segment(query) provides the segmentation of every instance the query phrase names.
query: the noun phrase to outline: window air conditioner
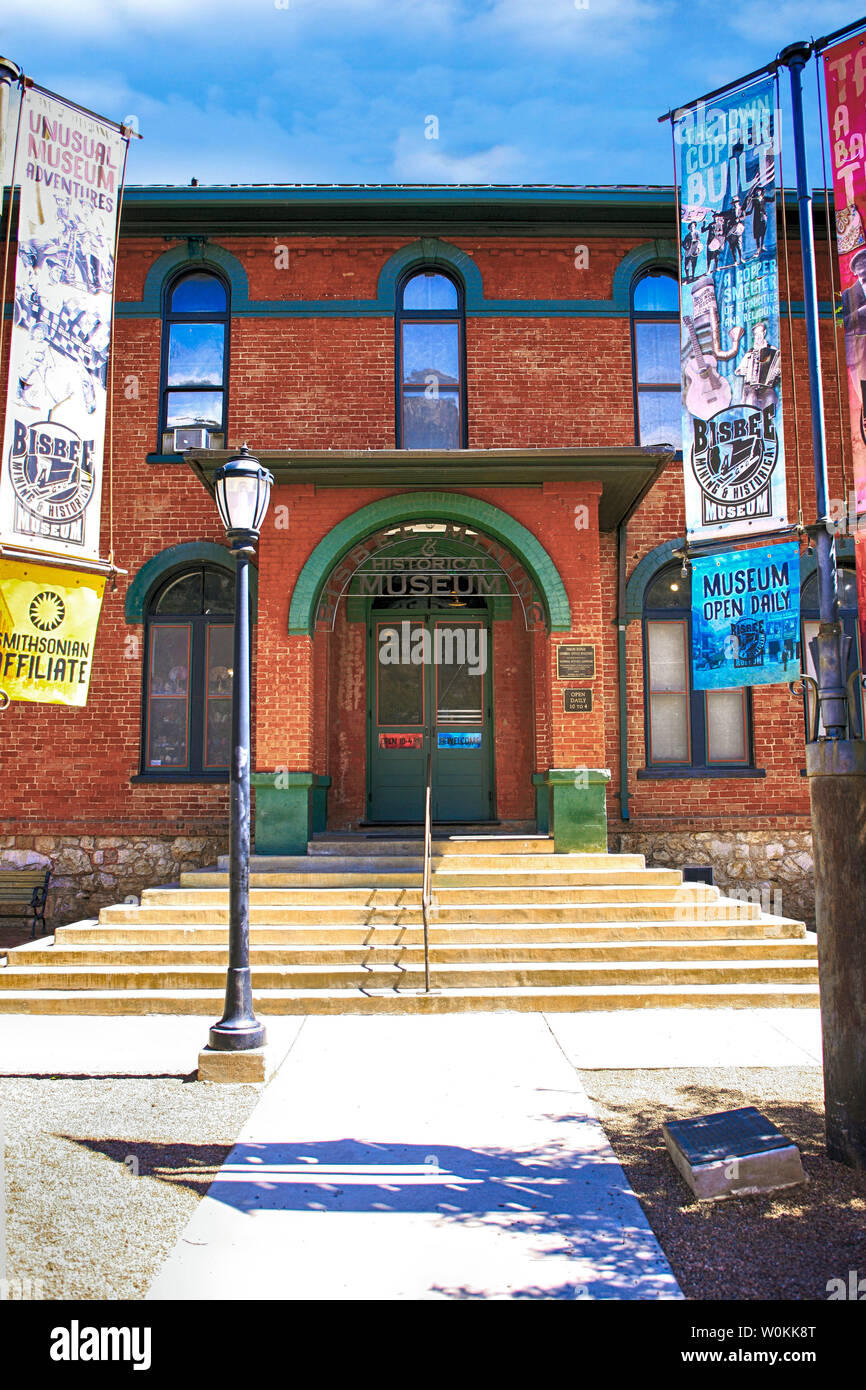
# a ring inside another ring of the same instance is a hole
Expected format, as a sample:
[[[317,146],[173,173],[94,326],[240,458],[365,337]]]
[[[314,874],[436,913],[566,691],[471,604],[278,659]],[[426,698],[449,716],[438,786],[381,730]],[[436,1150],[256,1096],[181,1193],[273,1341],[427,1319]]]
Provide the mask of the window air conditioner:
[[[211,432],[205,427],[188,427],[184,428],[177,428],[173,431],[175,452],[183,452],[194,449],[206,449],[210,447],[211,441]]]

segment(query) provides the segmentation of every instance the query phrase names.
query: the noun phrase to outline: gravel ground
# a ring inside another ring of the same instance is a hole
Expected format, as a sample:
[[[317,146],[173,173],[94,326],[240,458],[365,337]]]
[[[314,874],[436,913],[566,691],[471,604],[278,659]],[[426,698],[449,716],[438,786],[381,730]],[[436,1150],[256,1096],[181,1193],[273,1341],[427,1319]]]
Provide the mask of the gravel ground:
[[[102,1078],[34,1078],[0,1077],[0,1113],[6,1137],[7,1278],[42,1280],[42,1297],[52,1299],[135,1299],[143,1296],[180,1234],[259,1097],[257,1087],[199,1084],[172,1077]]]
[[[848,1279],[849,1269],[866,1277],[866,1173],[858,1173],[825,1157],[823,1083],[820,1067],[665,1070],[583,1071],[582,1078],[610,1141],[687,1298],[719,1300],[825,1300],[830,1278]],[[799,1146],[808,1183],[772,1194],[740,1197],[699,1204],[669,1158],[659,1126],[667,1120],[732,1109],[753,1104]]]

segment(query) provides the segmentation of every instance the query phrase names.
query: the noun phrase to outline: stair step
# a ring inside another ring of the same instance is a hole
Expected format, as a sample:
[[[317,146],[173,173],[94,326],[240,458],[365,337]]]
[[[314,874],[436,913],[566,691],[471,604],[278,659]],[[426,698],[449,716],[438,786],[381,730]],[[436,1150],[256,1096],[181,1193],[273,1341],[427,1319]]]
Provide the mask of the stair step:
[[[506,961],[521,964],[536,962],[651,961],[661,957],[667,960],[721,961],[791,959],[816,959],[816,944],[798,939],[765,939],[734,941],[708,939],[704,941],[624,942],[601,943],[580,941],[536,943],[491,941],[461,944],[431,942],[430,959],[432,964],[485,963],[489,961]],[[228,959],[227,944],[125,943],[110,942],[17,947],[9,956],[9,966],[56,967],[75,965],[138,965],[175,967],[179,965],[214,964],[225,968]],[[411,943],[338,945],[319,943],[263,946],[251,945],[251,966],[390,963],[403,966],[423,964],[423,943]]]
[[[567,903],[579,898],[599,899],[618,898],[637,903],[646,896],[711,902],[720,897],[719,889],[704,884],[684,883],[680,876],[660,868],[655,874],[649,870],[631,876],[595,873],[569,874],[578,882],[563,884],[558,880],[527,880],[522,876],[506,878],[494,885],[452,884],[437,877],[431,882],[436,902],[497,902],[521,895],[526,901],[553,902],[559,894]],[[421,901],[421,878],[402,887],[379,887],[379,883],[354,886],[346,883],[294,884],[287,874],[254,874],[250,880],[250,905],[258,906],[297,902],[324,903],[374,903],[378,906],[404,906],[408,903]],[[184,873],[180,885],[144,889],[141,903],[176,902],[180,906],[195,902],[228,903],[228,874]]]
[[[253,990],[253,1007],[261,1016],[366,1013],[436,1013],[482,1011],[571,1012],[658,1008],[818,1008],[820,998],[817,984],[730,984],[682,985],[538,988],[532,987],[493,990],[462,988],[432,990],[431,994],[391,990],[376,994],[360,991],[326,990]],[[195,1014],[215,1019],[221,1015],[225,991],[136,990],[116,991],[0,991],[0,1013],[117,1015],[142,1014]]]
[[[657,921],[509,922],[494,920],[484,923],[474,921],[432,924],[429,938],[433,943],[502,942],[637,941],[718,939],[719,922],[681,918]],[[410,922],[402,923],[313,924],[300,922],[281,926],[251,926],[251,944],[359,944],[364,942],[418,944],[424,939],[419,913]],[[56,929],[56,943],[84,942],[158,944],[226,944],[228,933],[227,921],[219,926],[192,923],[184,927],[172,922],[115,926],[88,922]],[[805,937],[804,924],[766,915],[753,920],[745,919],[726,922],[723,928],[727,939]]]
[[[759,921],[761,913],[753,904],[723,899],[716,902],[569,902],[548,906],[531,903],[448,906],[439,905],[433,918],[439,926],[459,922],[549,922],[684,921],[695,920],[713,922]],[[418,925],[422,919],[420,907],[388,909],[302,905],[300,906],[250,907],[250,924],[257,926],[276,926],[298,924],[386,925],[396,917],[398,926]],[[100,912],[101,926],[166,924],[167,906],[150,905],[107,907]],[[228,925],[228,908],[197,906],[172,906],[171,917],[176,925]]]
[[[652,984],[745,982],[759,974],[766,980],[788,983],[817,981],[817,962],[810,960],[754,960],[683,962],[663,959],[620,963],[599,962],[521,963],[514,961],[488,962],[482,965],[438,964],[435,979],[443,986],[487,988],[502,985],[507,987],[636,984],[643,980]],[[157,966],[129,965],[69,965],[64,962],[50,968],[42,966],[8,966],[0,971],[0,989],[170,989],[215,988],[226,979],[224,965]],[[421,988],[424,982],[423,968],[381,964],[370,967],[330,963],[323,965],[285,965],[257,966],[253,971],[253,989],[318,989],[339,987],[360,989]]]

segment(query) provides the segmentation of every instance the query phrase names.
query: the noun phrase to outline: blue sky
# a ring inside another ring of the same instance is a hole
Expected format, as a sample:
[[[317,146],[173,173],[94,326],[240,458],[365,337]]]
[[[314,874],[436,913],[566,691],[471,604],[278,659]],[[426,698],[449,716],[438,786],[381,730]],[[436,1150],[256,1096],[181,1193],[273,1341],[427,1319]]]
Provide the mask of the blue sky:
[[[358,182],[671,183],[670,131],[656,122],[657,115],[769,61],[782,46],[796,39],[829,32],[859,17],[854,0],[548,0],[183,0],[2,0],[0,48],[38,82],[117,120],[135,116],[144,139],[132,145],[129,183]],[[814,70],[807,69],[813,185],[821,182],[815,122]],[[788,140],[785,182],[793,183],[791,144]]]

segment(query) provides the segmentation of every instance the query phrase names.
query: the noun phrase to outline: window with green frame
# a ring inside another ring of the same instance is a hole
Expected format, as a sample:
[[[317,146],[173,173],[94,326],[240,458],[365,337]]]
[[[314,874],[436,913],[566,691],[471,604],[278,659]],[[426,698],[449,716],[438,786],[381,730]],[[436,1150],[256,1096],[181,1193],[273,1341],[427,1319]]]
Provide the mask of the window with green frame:
[[[413,270],[401,279],[397,289],[396,338],[397,388],[396,435],[399,449],[458,449],[467,445],[465,374],[465,318],[463,286],[439,268],[427,267]]]
[[[205,564],[171,576],[152,594],[145,616],[145,648],[141,775],[163,778],[225,778],[229,770],[233,666],[234,574],[230,571]]]

